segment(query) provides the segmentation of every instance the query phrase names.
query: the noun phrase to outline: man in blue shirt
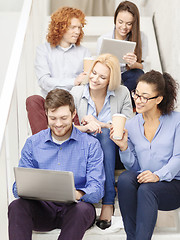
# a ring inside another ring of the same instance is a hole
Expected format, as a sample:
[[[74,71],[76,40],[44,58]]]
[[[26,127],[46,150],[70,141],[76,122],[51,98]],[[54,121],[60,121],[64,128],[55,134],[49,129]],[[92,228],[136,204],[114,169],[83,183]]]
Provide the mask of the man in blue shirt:
[[[64,89],[70,91],[73,86],[80,85],[84,79],[87,74],[86,72],[83,72],[83,59],[90,56],[89,50],[80,44],[84,34],[83,29],[85,22],[85,17],[84,13],[80,10],[75,8],[67,7],[62,7],[52,14],[51,19],[48,30],[47,38],[47,42],[44,43],[37,47],[35,63],[35,70],[39,85],[41,89],[42,97],[37,95],[31,96],[27,99],[26,107],[27,107],[28,116],[33,135],[41,130],[48,128],[47,127],[47,121],[46,116],[44,110],[44,98],[48,92],[56,88]]]
[[[58,228],[62,230],[58,239],[65,240],[81,240],[86,230],[94,223],[95,217],[95,210],[92,203],[97,203],[104,196],[104,184],[105,178],[103,164],[103,153],[98,140],[92,136],[88,135],[87,133],[83,133],[73,126],[72,122],[76,112],[73,97],[68,91],[60,89],[56,89],[49,92],[45,101],[45,108],[48,120],[49,128],[38,133],[28,138],[22,150],[19,167],[49,169],[63,171],[73,171],[76,190],[76,198],[79,203],[67,204],[58,204],[51,202],[31,200],[19,198],[15,200],[10,204],[8,213],[9,219],[9,240],[30,240],[32,235],[32,230],[41,231],[48,231]],[[14,183],[13,188],[14,197],[18,197],[17,192],[16,183]]]

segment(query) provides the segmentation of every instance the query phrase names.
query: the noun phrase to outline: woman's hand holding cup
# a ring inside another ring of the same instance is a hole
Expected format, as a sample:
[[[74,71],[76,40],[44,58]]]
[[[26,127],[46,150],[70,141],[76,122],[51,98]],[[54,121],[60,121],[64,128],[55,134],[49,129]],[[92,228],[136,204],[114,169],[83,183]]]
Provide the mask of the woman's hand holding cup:
[[[121,151],[125,151],[128,147],[128,142],[127,144],[128,137],[128,133],[127,129],[124,129],[122,137],[122,139],[115,139],[113,138],[114,132],[113,125],[111,125],[110,130],[110,139],[119,147]]]

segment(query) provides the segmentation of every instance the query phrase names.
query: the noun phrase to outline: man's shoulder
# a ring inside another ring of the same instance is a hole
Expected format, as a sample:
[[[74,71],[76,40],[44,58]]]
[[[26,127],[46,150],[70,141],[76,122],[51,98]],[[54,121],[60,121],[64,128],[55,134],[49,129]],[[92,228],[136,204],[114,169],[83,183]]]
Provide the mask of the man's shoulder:
[[[79,45],[74,45],[77,47],[75,48],[87,50],[89,49],[87,48],[81,44]]]
[[[48,129],[42,130],[39,132],[29,137],[28,137],[27,141],[30,142],[31,142],[36,145],[40,143],[45,141],[45,137],[46,139],[49,135],[49,130],[50,132],[49,127]]]
[[[37,46],[37,49],[43,49],[46,50],[44,49],[48,50],[52,50],[53,49],[50,44],[49,42],[44,42],[40,44]]]
[[[82,132],[75,127],[74,127],[76,131],[77,137],[78,135],[78,140],[86,144],[87,145],[95,144],[99,144],[99,143],[98,139],[97,139],[91,135],[87,133],[83,132]]]
[[[77,53],[82,54],[86,56],[90,56],[91,55],[88,49],[88,48],[85,47],[81,45],[73,45],[68,51],[72,52],[72,51]],[[59,46],[53,47],[51,46],[49,42],[45,41],[47,42],[42,43],[37,46],[37,51],[40,50],[38,51],[50,52],[54,52],[54,49],[55,51],[58,47]]]
[[[84,46],[80,44],[80,45],[77,46],[76,44],[74,48],[73,47],[74,51],[80,52],[86,55],[87,56],[91,56],[89,49]]]

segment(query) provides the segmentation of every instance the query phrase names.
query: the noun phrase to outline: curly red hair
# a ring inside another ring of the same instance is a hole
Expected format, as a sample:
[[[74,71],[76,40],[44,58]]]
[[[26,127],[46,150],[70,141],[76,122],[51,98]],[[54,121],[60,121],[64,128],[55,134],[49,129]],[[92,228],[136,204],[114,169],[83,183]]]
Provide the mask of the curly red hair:
[[[75,8],[67,7],[63,7],[61,8],[60,8],[51,15],[51,22],[49,23],[48,32],[48,33],[46,37],[48,42],[49,42],[52,47],[55,47],[60,44],[60,42],[64,34],[67,30],[71,23],[71,19],[74,18],[78,18],[80,21],[82,26],[79,37],[77,40],[76,44],[77,46],[81,44],[80,43],[84,35],[84,33],[82,29],[86,23],[85,20],[85,14],[80,10]]]

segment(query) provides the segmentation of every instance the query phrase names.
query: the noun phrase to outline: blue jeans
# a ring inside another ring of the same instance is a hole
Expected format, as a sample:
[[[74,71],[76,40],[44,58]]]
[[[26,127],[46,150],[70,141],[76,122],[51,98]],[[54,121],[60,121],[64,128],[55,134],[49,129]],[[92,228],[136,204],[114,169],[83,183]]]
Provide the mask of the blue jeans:
[[[130,91],[134,90],[136,88],[136,84],[139,77],[143,74],[144,74],[144,71],[141,69],[131,69],[123,73],[122,74],[122,82],[129,90]]]
[[[118,196],[120,209],[122,216],[126,233],[127,235],[127,240],[150,240],[152,236],[154,228],[156,223],[158,210],[168,211],[176,209],[180,207],[180,180],[172,180],[171,182],[161,181],[163,182],[149,183],[139,184],[137,181],[137,177],[138,173],[129,171],[124,171],[119,177],[117,186],[118,188]]]
[[[116,156],[118,149],[117,145],[109,138],[109,134],[110,130],[106,128],[103,128],[101,134],[97,134],[96,137],[100,142],[104,155],[104,165],[106,178],[105,185],[105,194],[102,200],[102,204],[109,205],[113,205],[114,203],[114,199],[116,194],[115,189],[115,177],[114,179],[115,166]]]

